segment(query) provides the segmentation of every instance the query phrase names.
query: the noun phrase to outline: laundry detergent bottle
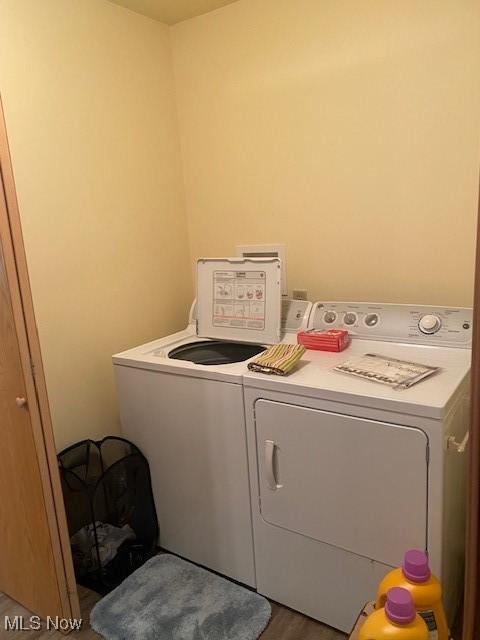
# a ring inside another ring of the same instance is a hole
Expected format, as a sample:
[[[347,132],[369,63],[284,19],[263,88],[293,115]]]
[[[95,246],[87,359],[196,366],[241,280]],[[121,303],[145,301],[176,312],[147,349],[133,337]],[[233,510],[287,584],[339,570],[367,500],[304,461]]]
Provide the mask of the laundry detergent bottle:
[[[423,620],[416,612],[412,597],[408,590],[398,587],[392,587],[386,594],[385,606],[376,610],[368,616],[360,630],[359,640],[429,640],[428,628]]]
[[[403,566],[388,573],[381,582],[378,589],[376,603],[376,608],[382,608],[385,604],[388,591],[393,587],[400,587],[409,591],[412,597],[416,611],[424,619],[429,631],[429,640],[448,640],[449,634],[445,612],[442,601],[442,586],[436,577],[432,575],[429,568],[428,557],[425,552],[418,550],[410,550],[405,554]]]

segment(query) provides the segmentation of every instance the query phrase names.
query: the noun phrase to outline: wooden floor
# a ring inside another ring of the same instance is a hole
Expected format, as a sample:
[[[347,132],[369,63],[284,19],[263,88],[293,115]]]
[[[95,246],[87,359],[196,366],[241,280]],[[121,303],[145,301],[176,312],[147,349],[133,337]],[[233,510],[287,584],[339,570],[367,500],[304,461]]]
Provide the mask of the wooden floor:
[[[272,603],[272,618],[267,628],[261,636],[261,640],[345,640],[345,635],[275,603]],[[0,592],[0,638],[7,640],[42,640],[46,639],[65,640],[66,636],[54,630],[18,631],[6,630],[4,622],[5,617],[23,616],[27,622],[30,614],[27,610]],[[84,621],[81,631],[75,632],[68,637],[77,640],[101,640],[100,636],[93,631],[88,623],[90,610],[100,598],[97,594],[79,586],[79,592],[82,615]]]

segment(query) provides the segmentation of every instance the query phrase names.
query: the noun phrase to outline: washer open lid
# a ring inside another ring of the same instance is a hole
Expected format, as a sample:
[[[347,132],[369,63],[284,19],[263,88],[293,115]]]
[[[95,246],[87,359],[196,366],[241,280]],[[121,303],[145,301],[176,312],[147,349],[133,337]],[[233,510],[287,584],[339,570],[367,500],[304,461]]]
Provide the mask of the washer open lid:
[[[279,258],[200,258],[197,263],[197,335],[201,337],[267,344],[277,343],[280,339],[281,317],[281,263]]]

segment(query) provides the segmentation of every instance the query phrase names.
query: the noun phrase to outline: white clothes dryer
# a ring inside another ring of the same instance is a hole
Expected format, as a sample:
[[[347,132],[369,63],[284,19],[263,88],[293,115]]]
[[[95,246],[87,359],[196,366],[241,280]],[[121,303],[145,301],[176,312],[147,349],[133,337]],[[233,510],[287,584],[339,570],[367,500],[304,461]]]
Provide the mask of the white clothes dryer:
[[[365,602],[374,598],[379,580],[393,567],[401,565],[404,552],[412,547],[428,550],[432,570],[442,581],[449,620],[453,617],[462,589],[465,506],[465,447],[468,436],[470,350],[472,331],[472,309],[383,304],[318,302],[314,305],[309,326],[314,329],[347,328],[353,336],[351,346],[341,354],[308,350],[297,370],[287,377],[275,377],[244,371],[244,388],[254,531],[257,588],[260,593],[348,633]],[[331,370],[353,356],[373,353],[441,368],[438,373],[410,388],[400,390]]]
[[[170,551],[248,585],[255,586],[254,559],[242,379],[246,361],[265,349],[267,345],[282,339],[293,340],[286,334],[306,327],[312,303],[292,300],[281,306],[280,261],[276,259],[207,259],[198,261],[197,303],[192,306],[189,323],[185,330],[113,356],[123,434],[137,444],[150,461],[153,490],[160,527],[160,545]]]

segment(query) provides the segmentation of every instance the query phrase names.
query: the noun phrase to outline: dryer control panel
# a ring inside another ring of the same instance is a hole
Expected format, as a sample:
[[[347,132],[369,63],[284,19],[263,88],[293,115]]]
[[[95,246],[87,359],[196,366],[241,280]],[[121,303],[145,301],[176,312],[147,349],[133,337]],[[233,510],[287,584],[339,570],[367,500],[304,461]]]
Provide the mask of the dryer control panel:
[[[472,332],[473,312],[471,308],[392,304],[386,303],[342,302],[320,302],[314,303],[308,329],[320,330],[334,328],[346,329],[355,338],[461,348],[471,348]]]

